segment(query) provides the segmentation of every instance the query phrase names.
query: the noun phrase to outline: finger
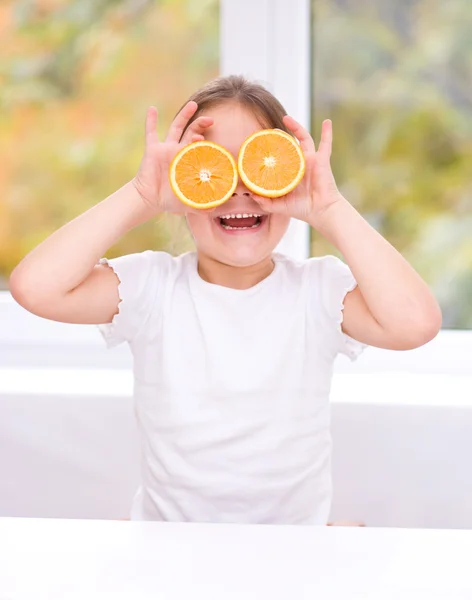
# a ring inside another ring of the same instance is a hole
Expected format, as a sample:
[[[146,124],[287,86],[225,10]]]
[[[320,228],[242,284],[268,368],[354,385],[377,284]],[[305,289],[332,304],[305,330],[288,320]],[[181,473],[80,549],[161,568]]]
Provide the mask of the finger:
[[[293,133],[300,142],[301,147],[304,153],[316,150],[315,149],[315,144],[312,137],[306,129],[292,117],[287,114],[283,119],[284,124],[286,125],[289,130],[293,132]]]
[[[191,139],[193,135],[198,135],[202,136],[207,128],[213,125],[214,121],[211,117],[205,116],[201,116],[189,125],[183,136],[182,141],[183,143],[187,143]]]
[[[157,125],[158,119],[158,112],[155,106],[150,106],[147,111],[145,125],[145,132],[146,140],[154,139],[158,141]]]
[[[197,134],[193,134],[190,140],[192,143],[195,142],[202,141],[205,139],[203,135]]]
[[[328,119],[323,121],[320,142],[318,152],[319,154],[328,159],[330,158],[332,149],[332,121]]]
[[[191,117],[194,115],[198,107],[197,102],[191,101],[187,103],[177,115],[173,121],[169,129],[166,139],[166,141],[170,141],[179,142],[179,141],[186,126]]]

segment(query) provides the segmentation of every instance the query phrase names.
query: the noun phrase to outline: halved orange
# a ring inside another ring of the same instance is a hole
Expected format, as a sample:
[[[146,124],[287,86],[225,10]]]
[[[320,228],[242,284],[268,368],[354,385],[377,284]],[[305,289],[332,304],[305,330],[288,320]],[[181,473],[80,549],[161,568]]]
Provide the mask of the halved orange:
[[[267,129],[256,132],[247,139],[241,147],[238,158],[238,168],[240,177],[248,189],[261,196],[276,198],[287,194],[299,184],[303,177],[305,170],[305,159],[299,143],[293,136],[279,129]]]
[[[221,205],[231,197],[238,183],[237,167],[233,156],[224,148],[212,142],[204,140],[192,143],[182,148],[171,163],[169,174],[171,187],[176,195],[184,204],[197,209],[207,209]]]

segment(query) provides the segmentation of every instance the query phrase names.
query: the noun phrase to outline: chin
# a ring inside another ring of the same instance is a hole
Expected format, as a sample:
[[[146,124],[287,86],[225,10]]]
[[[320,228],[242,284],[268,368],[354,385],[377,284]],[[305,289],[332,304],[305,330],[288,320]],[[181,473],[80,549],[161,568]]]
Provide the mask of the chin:
[[[213,260],[229,266],[243,268],[251,267],[258,264],[271,256],[287,229],[290,218],[265,214],[251,207],[240,207],[232,210],[220,209],[220,214],[208,216],[188,214],[187,220],[198,250]]]
[[[246,249],[241,249],[236,252],[232,252],[231,254],[223,253],[219,256],[215,256],[214,259],[221,263],[234,267],[241,268],[250,267],[258,264],[272,255],[273,250],[268,249],[264,251],[255,252],[251,249],[245,250]]]

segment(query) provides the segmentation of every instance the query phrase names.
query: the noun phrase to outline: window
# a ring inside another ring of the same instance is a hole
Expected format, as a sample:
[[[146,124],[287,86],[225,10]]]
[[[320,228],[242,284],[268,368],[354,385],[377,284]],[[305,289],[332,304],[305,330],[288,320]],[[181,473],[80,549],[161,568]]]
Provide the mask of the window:
[[[324,118],[332,118],[334,127],[333,170],[342,192],[377,229],[400,250],[430,284],[442,305],[445,328],[472,329],[472,185],[471,171],[472,157],[472,38],[470,34],[472,23],[471,0],[312,0],[313,85],[312,89],[314,138],[319,137],[319,126]],[[334,251],[316,232],[312,232],[311,254],[318,255]]]
[[[0,194],[0,289],[6,289],[9,273],[24,255],[54,230],[119,188],[136,173],[143,148],[144,117],[148,104],[158,105],[160,112],[160,133],[164,133],[178,108],[195,89],[219,73],[219,0],[38,0],[34,2],[10,0],[0,6],[0,34],[2,53],[0,64]],[[110,256],[140,251],[151,247],[177,253],[191,247],[190,237],[180,218],[165,215],[134,230],[111,249]]]

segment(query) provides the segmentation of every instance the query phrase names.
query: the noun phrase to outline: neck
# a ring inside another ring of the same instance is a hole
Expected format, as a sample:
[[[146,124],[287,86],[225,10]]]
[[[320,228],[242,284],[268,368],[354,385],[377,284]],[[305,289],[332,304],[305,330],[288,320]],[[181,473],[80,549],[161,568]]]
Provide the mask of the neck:
[[[270,275],[274,268],[273,257],[269,256],[253,266],[241,267],[233,266],[221,263],[198,252],[198,272],[201,278],[206,282],[235,289],[248,289],[254,286]]]

